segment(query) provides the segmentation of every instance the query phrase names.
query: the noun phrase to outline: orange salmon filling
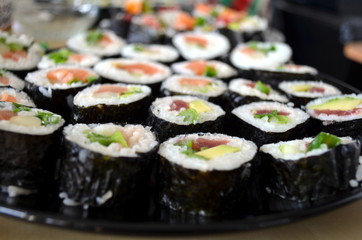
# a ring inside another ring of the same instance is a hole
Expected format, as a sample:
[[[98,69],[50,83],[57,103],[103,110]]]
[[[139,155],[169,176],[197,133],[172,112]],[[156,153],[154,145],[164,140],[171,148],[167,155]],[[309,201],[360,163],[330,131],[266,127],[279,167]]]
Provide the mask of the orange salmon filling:
[[[255,53],[256,52],[258,51],[251,48],[247,47],[244,48],[239,51],[244,54],[249,56]]]
[[[12,102],[16,102],[17,100],[15,97],[9,94],[5,93],[4,92],[1,96],[0,94],[0,101]]]
[[[75,62],[79,62],[83,61],[86,57],[86,56],[79,54],[72,54],[69,56],[69,60]]]
[[[0,83],[6,86],[8,86],[10,83],[9,79],[6,77],[0,77]]]
[[[8,120],[17,115],[13,112],[9,110],[0,110],[0,121],[3,120]]]
[[[187,86],[204,87],[209,85],[210,83],[211,82],[205,79],[201,79],[187,78],[183,78],[179,80],[179,83],[182,85]]]
[[[204,48],[206,47],[208,43],[207,39],[200,37],[194,36],[188,35],[190,36],[185,36],[184,39],[187,43],[191,44],[195,44],[196,45]]]
[[[142,8],[143,2],[142,0],[126,0],[124,3],[124,8],[126,12],[132,14],[136,15],[141,13],[142,12]]]
[[[98,90],[93,93],[96,94],[107,92],[121,94],[127,91],[129,89],[125,87],[116,86],[112,85],[105,85],[101,86]]]
[[[50,83],[54,84],[58,83],[62,84],[72,82],[70,81],[77,80],[86,83],[87,79],[90,75],[88,71],[80,69],[58,69],[50,71],[47,73],[47,77]]]
[[[17,62],[18,61],[23,58],[26,58],[27,54],[25,51],[20,50],[18,51],[10,51],[3,53],[2,52],[2,57],[6,59],[9,59]]]
[[[205,61],[192,61],[185,65],[186,68],[192,71],[195,75],[199,75],[200,76],[204,74],[205,70],[206,67],[208,66],[215,67],[210,64],[209,64]]]
[[[125,64],[115,63],[114,66],[115,67],[122,70],[126,71],[131,74],[140,74],[153,75],[164,72],[156,67],[155,67],[145,64],[137,63],[139,64]]]
[[[202,3],[200,3],[195,6],[195,11],[201,13],[206,14],[204,15],[208,14],[212,14],[211,13],[213,9],[213,6],[208,4]]]
[[[192,30],[194,25],[194,21],[195,21],[193,17],[192,18],[189,14],[182,12],[178,14],[174,22],[174,28],[177,30]]]

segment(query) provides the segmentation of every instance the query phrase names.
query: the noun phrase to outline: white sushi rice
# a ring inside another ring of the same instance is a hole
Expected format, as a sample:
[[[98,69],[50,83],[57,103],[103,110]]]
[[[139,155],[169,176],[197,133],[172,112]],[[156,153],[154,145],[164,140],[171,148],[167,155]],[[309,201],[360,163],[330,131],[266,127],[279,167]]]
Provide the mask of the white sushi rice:
[[[321,81],[284,81],[280,83],[278,87],[283,91],[294,96],[308,98],[317,98],[327,96],[338,95],[342,94],[340,90],[337,88],[329,84],[325,83]],[[305,85],[313,87],[316,87],[324,89],[324,92],[319,92],[299,91],[299,92],[294,90],[294,88],[299,85]]]
[[[174,48],[170,46],[155,44],[146,45],[144,44],[128,44],[122,49],[121,53],[123,57],[143,60],[147,60],[161,62],[172,62],[178,59],[179,55],[178,51]],[[142,48],[144,50],[135,50],[138,48]]]
[[[260,70],[261,70],[273,72],[287,73],[304,74],[310,74],[315,75],[319,72],[318,71],[317,69],[310,66],[305,65],[289,64],[281,64],[283,65],[268,67],[261,67],[257,69]]]
[[[204,59],[202,60],[212,59],[223,55],[227,53],[230,48],[230,44],[226,37],[218,33],[214,32],[185,32],[183,33],[179,33],[174,36],[172,40],[174,45],[185,59],[189,60]],[[200,47],[194,44],[188,44],[185,40],[185,36],[193,36],[207,39],[207,43],[206,47]]]
[[[54,84],[49,81],[47,77],[48,72],[59,69],[75,69],[84,70],[88,72],[90,76],[93,76],[98,77],[98,74],[94,71],[88,68],[69,66],[59,66],[51,68],[42,70],[40,70],[28,73],[26,77],[25,78],[26,81],[35,85],[38,86],[44,87],[44,91],[50,91],[49,95],[52,92],[48,89],[68,89],[77,87],[81,87],[89,84],[90,83],[76,82],[71,84],[65,83],[56,83]]]
[[[166,79],[162,84],[161,89],[166,89],[173,92],[180,93],[186,95],[196,95],[210,97],[214,97],[221,96],[227,89],[227,85],[223,82],[220,80],[204,77],[189,76],[181,75],[174,75]],[[196,81],[200,79],[201,80],[206,80],[210,82],[210,86],[208,90],[209,91],[201,91],[197,89],[199,88],[187,86],[180,84],[180,80],[184,79],[193,79]]]
[[[247,16],[240,21],[237,30],[243,32],[251,32],[264,31],[266,30],[268,26],[268,22],[267,19],[254,15],[256,16]]]
[[[270,90],[269,94],[264,93],[253,87],[246,85],[251,83],[255,83],[256,82],[250,80],[239,78],[240,79],[235,79],[230,82],[229,85],[229,90],[238,94],[242,96],[254,96],[259,98],[263,100],[269,100],[286,103],[290,100],[284,95],[275,90],[268,85],[267,85]]]
[[[89,45],[86,41],[87,32],[83,32],[76,35],[67,40],[66,45],[71,49],[78,52],[85,53],[94,54],[102,57],[107,56],[119,55],[121,50],[124,46],[125,45],[125,41],[121,38],[116,35],[113,31],[107,30],[102,30],[102,34],[106,35],[110,38],[112,42],[106,45]]]
[[[166,66],[162,64],[155,62],[142,60],[128,59],[124,59],[107,59],[100,62],[96,64],[94,68],[97,73],[103,77],[115,81],[130,83],[135,84],[150,84],[159,82],[165,79],[171,75],[171,70]],[[160,72],[152,75],[142,74],[132,74],[126,71],[116,67],[117,64],[123,65],[132,64],[146,64],[156,68],[160,70]]]
[[[188,169],[192,169],[206,172],[207,171],[212,171],[216,170],[221,171],[228,171],[239,168],[242,165],[253,159],[256,153],[257,149],[256,145],[252,142],[241,138],[229,136],[222,134],[216,134],[207,133],[203,134],[198,134],[180,135],[170,139],[166,141],[161,144],[158,153],[169,161],[176,164]],[[234,153],[228,153],[210,160],[201,159],[201,158],[190,157],[181,152],[185,150],[183,146],[178,146],[177,143],[181,141],[194,140],[199,138],[203,138],[213,140],[225,140],[229,142],[226,145],[239,148],[239,151]]]
[[[284,104],[275,102],[255,102],[249,104],[243,105],[232,110],[232,113],[245,122],[265,132],[269,132],[280,133],[285,132],[291,129],[296,127],[298,125],[303,123],[309,119],[309,115],[300,109],[290,107]],[[284,112],[289,113],[288,118],[289,118],[289,122],[285,124],[279,124],[272,121],[268,122],[268,117],[264,117],[259,119],[254,117],[254,115],[258,110],[262,111],[263,110],[271,110],[269,111],[275,110],[279,112]]]
[[[56,124],[52,124],[44,126],[43,125],[39,126],[27,126],[21,125],[14,123],[10,120],[0,120],[0,130],[5,131],[13,132],[22,134],[33,135],[47,135],[51,134],[61,127],[62,127],[65,122],[63,118],[59,115],[55,114],[53,115],[56,116],[60,118],[59,122]],[[53,113],[46,110],[33,108],[29,108],[31,109],[28,111],[21,111],[17,113],[17,116],[34,116],[34,117],[40,112],[49,113]],[[0,111],[5,110],[13,111],[13,104],[8,102],[0,102]]]
[[[0,69],[1,73],[0,79],[2,77],[8,79],[9,83],[10,84],[2,84],[0,80],[0,87],[9,86],[16,89],[21,90],[23,90],[25,86],[25,82],[18,77],[14,74],[8,71],[1,70]]]
[[[34,107],[35,107],[35,105],[33,101],[25,92],[21,91],[11,88],[0,88],[0,99],[3,94],[7,94],[15,98],[16,99],[16,103],[27,106]]]
[[[112,105],[127,104],[135,102],[148,96],[151,94],[151,90],[148,86],[142,85],[137,85],[115,84],[98,84],[87,88],[77,93],[74,98],[73,103],[78,106],[85,107],[93,106],[99,104]],[[136,88],[140,90],[140,93],[135,93],[126,97],[120,97],[119,94],[114,94],[110,93],[102,94],[101,96],[97,96],[97,94],[93,94],[97,91],[104,85],[118,87]]]
[[[240,44],[234,48],[230,55],[230,60],[233,65],[238,68],[246,70],[253,69],[268,68],[278,66],[290,60],[292,53],[290,46],[284,43],[278,42],[255,42],[257,47],[262,48],[269,48],[275,45],[275,51],[271,51],[267,54],[264,54],[258,51],[254,54],[249,55],[242,52],[242,50],[249,47],[250,42],[248,43],[244,43]]]
[[[233,68],[227,64],[220,61],[214,60],[210,60],[206,62],[208,63],[207,64],[214,67],[215,69],[217,74],[216,74],[215,78],[229,78],[237,75],[237,71]],[[184,62],[179,62],[172,64],[171,69],[175,72],[179,74],[190,75],[194,76],[195,75],[193,71],[186,67],[189,64],[193,62],[191,61],[182,61]]]
[[[260,147],[260,151],[267,153],[271,155],[276,159],[281,159],[289,161],[296,161],[302,158],[321,155],[329,150],[327,146],[322,144],[321,148],[311,150],[307,152],[308,144],[314,139],[309,137],[307,138],[289,141],[282,141],[277,143],[267,144]],[[286,153],[282,152],[280,147],[284,145],[290,146],[298,152]],[[347,137],[341,137],[341,144],[348,144],[354,142],[353,138]]]
[[[189,103],[196,100],[200,100],[212,110],[205,112],[198,113],[200,114],[196,122],[192,124],[197,124],[202,123],[208,121],[214,121],[221,116],[225,115],[225,111],[219,106],[209,102],[196,97],[188,96],[174,96],[170,97],[158,98],[152,103],[151,108],[152,114],[159,118],[164,120],[170,122],[180,125],[190,125],[190,123],[185,122],[183,117],[178,114],[186,108],[182,108],[178,111],[171,111],[170,108],[171,104],[176,100],[180,100]]]
[[[85,67],[91,67],[101,60],[100,59],[98,56],[90,54],[84,54],[86,53],[82,54],[83,58],[82,60],[78,62],[68,58],[68,59],[66,62],[58,64],[53,61],[55,60],[50,59],[48,55],[43,56],[38,65],[37,64],[38,69],[46,69],[58,66],[66,66]]]
[[[88,124],[90,125],[83,124],[69,125],[65,127],[63,133],[66,139],[77,144],[82,147],[90,150],[96,152],[106,155],[114,157],[137,157],[139,153],[144,153],[148,152],[158,145],[158,143],[155,136],[152,132],[150,127],[145,127],[141,125],[133,125],[129,124],[124,126],[118,125],[111,123],[106,124]],[[124,137],[128,144],[129,148],[122,147],[117,143],[112,143],[108,146],[104,146],[97,142],[91,142],[87,137],[87,133],[90,132],[103,135],[108,136],[112,135],[115,131],[120,131]]]
[[[324,97],[316,99],[311,101],[306,105],[306,109],[307,113],[313,117],[323,121],[323,125],[328,125],[335,122],[341,122],[354,120],[362,118],[362,111],[359,111],[353,114],[349,115],[341,116],[334,114],[316,114],[314,109],[309,108],[314,105],[318,105],[333,99],[349,97],[359,99],[361,100],[361,104],[360,104],[355,108],[362,109],[362,94],[343,94],[345,95],[334,96]]]

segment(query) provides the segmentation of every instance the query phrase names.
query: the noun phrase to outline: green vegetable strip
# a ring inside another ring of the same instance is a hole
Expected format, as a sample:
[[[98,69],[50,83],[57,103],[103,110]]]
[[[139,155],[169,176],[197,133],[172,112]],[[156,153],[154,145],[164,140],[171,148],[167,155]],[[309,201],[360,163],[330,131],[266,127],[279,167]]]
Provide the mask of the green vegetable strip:
[[[95,31],[89,31],[86,37],[86,42],[90,45],[95,45],[101,40],[103,35],[101,31],[97,30],[93,30]]]
[[[185,150],[181,152],[189,157],[194,157],[204,159],[206,160],[207,159],[201,156],[195,155],[195,153],[199,152],[199,151],[192,148],[193,143],[192,140],[188,140],[186,141],[178,142],[176,145],[183,147],[185,147]],[[200,151],[208,149],[206,147],[202,147],[200,150]]]
[[[126,92],[121,93],[121,95],[119,97],[121,98],[130,96],[137,93],[142,93],[142,91],[138,88],[134,87],[130,87]]]
[[[0,77],[3,77],[4,75],[7,71],[6,69],[0,69]]]
[[[69,56],[73,53],[68,50],[63,48],[57,51],[51,52],[48,56],[48,58],[54,61],[54,63],[58,64],[67,62]]]
[[[258,119],[262,119],[262,118],[266,117],[268,118],[268,122],[274,122],[278,124],[287,124],[289,121],[289,117],[287,116],[282,115],[278,115],[278,111],[274,110],[269,113],[265,114],[260,114],[254,115],[254,118]]]
[[[41,123],[43,126],[52,125],[59,123],[60,119],[60,117],[55,115],[51,113],[41,112],[37,112],[37,115],[34,115],[41,120]]]
[[[115,131],[111,136],[107,136],[99,134],[92,132],[88,132],[87,134],[87,138],[92,142],[97,142],[102,145],[104,146],[108,146],[113,143],[119,143],[122,147],[127,148],[129,147],[127,142],[124,137],[120,131]]]
[[[266,85],[261,82],[262,81],[257,81],[255,85],[255,89],[256,89],[263,93],[268,95],[270,92],[270,88]]]
[[[261,47],[260,48],[256,42],[250,42],[248,45],[249,48],[256,51],[260,52],[266,55],[267,55],[271,52],[276,51],[276,46],[274,45],[269,46],[271,47],[264,47],[266,48]]]
[[[203,75],[209,77],[213,77],[217,76],[217,72],[216,69],[212,66],[207,65],[204,70],[204,71]]]
[[[311,151],[315,149],[318,149],[322,147],[322,145],[326,145],[329,149],[334,147],[340,144],[341,143],[341,139],[334,135],[323,132],[322,132],[318,134],[309,145],[307,149],[307,152]]]
[[[12,103],[13,107],[13,112],[16,113],[23,111],[30,111],[30,108],[16,103]]]
[[[191,124],[198,120],[199,114],[196,110],[192,108],[187,108],[189,109],[186,109],[182,111],[177,115],[180,116],[184,117],[184,122],[190,123]]]

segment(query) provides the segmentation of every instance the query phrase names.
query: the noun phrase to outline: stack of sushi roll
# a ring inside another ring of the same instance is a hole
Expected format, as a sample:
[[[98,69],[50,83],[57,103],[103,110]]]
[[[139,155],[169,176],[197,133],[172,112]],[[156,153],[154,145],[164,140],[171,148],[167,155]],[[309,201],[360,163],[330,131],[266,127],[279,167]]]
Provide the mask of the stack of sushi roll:
[[[18,77],[14,74],[4,69],[0,69],[0,87],[9,87],[20,90],[23,90],[25,86],[25,82]]]
[[[334,86],[330,84],[326,83],[322,81],[301,81],[303,80],[297,81],[282,81],[279,85],[279,89],[280,89],[287,94],[289,98],[296,106],[300,107],[306,105],[310,101],[316,98],[326,97],[327,96],[340,95],[342,94],[340,90]]]
[[[234,128],[228,130],[237,136],[245,138],[254,142],[259,146],[263,145],[263,144],[292,139],[305,136],[307,130],[309,115],[305,112],[298,108],[293,108],[285,104],[274,102],[253,102],[255,103],[246,104],[232,110],[231,124],[228,125]]]
[[[150,128],[139,125],[118,125],[109,123],[107,124],[83,124],[69,125],[65,127],[63,132],[65,140],[65,155],[62,166],[61,183],[61,190],[60,197],[64,199],[63,203],[70,206],[81,205],[84,207],[93,206],[119,206],[126,207],[136,199],[148,199],[148,187],[151,175],[152,167],[157,149],[158,143]]]
[[[15,89],[7,87],[0,87],[0,101],[11,102],[31,107],[35,107],[35,105],[33,101],[25,92]]]
[[[161,144],[158,153],[160,157],[159,167],[160,199],[161,204],[173,210],[186,213],[206,216],[223,214],[233,210],[239,205],[241,200],[246,198],[247,192],[252,190],[248,188],[251,175],[251,169],[257,149],[255,144],[246,140],[221,134],[200,133],[196,134],[180,135],[166,141]]]
[[[206,132],[220,132],[223,130],[225,111],[220,107],[212,103],[196,97],[188,96],[172,96],[170,97],[158,98],[151,104],[149,116],[147,121],[148,125],[152,126],[160,141],[163,141],[170,137],[173,137],[179,134],[185,133]]]
[[[262,157],[262,163],[265,169],[265,182],[268,189],[271,193],[286,199],[298,201],[311,201],[331,196],[341,191],[349,189],[350,181],[355,179],[360,151],[360,143],[349,137],[340,137],[322,132],[313,138],[306,138],[295,140],[264,145],[260,147],[260,151],[264,154]]]
[[[128,123],[144,123],[151,100],[151,90],[148,86],[142,85],[110,84],[98,84],[87,88],[77,93],[77,94],[74,98],[72,116],[73,123],[105,123],[109,122]]]
[[[80,33],[75,35],[67,40],[66,46],[70,49],[77,52],[93,54],[102,57],[112,57],[119,56],[121,49],[125,46],[125,41],[121,38],[116,35],[113,31],[107,30],[92,30]]]
[[[49,186],[54,182],[56,165],[59,157],[60,133],[60,129],[64,123],[63,119],[60,115],[54,114],[48,111],[29,107],[14,103],[6,102],[0,102],[0,137],[2,140],[2,146],[0,149],[0,186],[11,196],[24,195],[39,191],[41,189]]]

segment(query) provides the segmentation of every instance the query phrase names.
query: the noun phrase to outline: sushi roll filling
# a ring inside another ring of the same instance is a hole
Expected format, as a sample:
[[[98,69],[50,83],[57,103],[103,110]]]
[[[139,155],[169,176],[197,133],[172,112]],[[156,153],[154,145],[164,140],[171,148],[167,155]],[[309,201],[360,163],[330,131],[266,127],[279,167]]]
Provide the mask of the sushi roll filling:
[[[216,68],[213,63],[209,63],[206,61],[193,61],[186,64],[185,67],[186,68],[190,70],[196,75],[201,76],[214,77],[218,75],[218,73]]]
[[[179,111],[178,115],[177,116],[183,117],[183,121],[190,124],[194,124],[197,123],[200,116],[200,113],[204,112],[208,112],[212,109],[204,103],[204,102],[200,100],[196,100],[189,102],[190,103],[180,100],[176,100],[171,103],[170,107],[170,111]]]
[[[217,86],[217,84],[216,82],[212,82],[207,79],[197,78],[182,78],[179,80],[179,84],[184,87],[189,89],[195,91],[202,93],[206,93],[215,90]]]
[[[257,119],[266,119],[266,121],[270,123],[271,122],[278,124],[285,124],[289,123],[289,119],[288,115],[291,115],[287,112],[274,110],[257,110],[256,112],[255,110],[254,118]]]
[[[125,64],[119,63],[115,62],[117,63],[113,63],[112,66],[117,69],[120,70],[124,71],[133,76],[154,75],[158,74],[163,73],[163,70],[153,66],[147,64],[139,63],[131,63]]]
[[[92,46],[96,45],[101,46],[106,46],[111,43],[113,42],[111,38],[105,34],[98,30],[94,30],[92,31],[88,31],[85,37],[85,41],[88,45]]]
[[[240,51],[241,53],[253,58],[260,58],[267,57],[269,53],[277,51],[277,49],[276,45],[272,44],[271,44],[268,46],[259,45],[257,42],[249,42],[244,48],[240,49]]]

